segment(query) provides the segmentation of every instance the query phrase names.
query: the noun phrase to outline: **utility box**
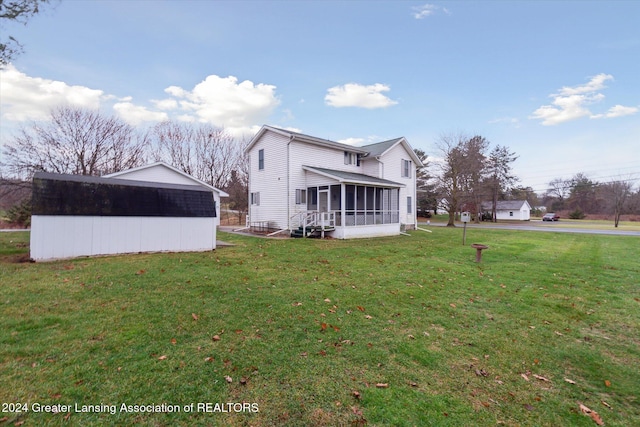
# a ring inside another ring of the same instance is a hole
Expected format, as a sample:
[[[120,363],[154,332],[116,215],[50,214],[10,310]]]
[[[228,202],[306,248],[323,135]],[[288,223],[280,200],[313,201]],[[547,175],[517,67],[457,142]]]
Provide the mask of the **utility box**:
[[[467,223],[470,222],[471,218],[470,212],[462,212],[461,215],[461,220],[463,223]]]

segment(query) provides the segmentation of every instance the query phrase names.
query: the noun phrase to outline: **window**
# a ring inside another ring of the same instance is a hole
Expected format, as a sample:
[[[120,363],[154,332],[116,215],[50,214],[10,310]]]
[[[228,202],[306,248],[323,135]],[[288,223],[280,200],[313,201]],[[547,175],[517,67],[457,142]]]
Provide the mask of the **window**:
[[[402,175],[400,176],[410,178],[411,176],[411,164],[412,164],[411,160],[404,160],[403,158],[402,163]]]
[[[306,189],[296,189],[296,204],[307,204]]]
[[[510,217],[513,217],[514,216],[512,211],[510,212],[509,213]]]
[[[308,197],[307,198],[307,210],[316,210],[317,208],[318,201],[317,200],[317,187],[308,187],[307,190]]]
[[[258,153],[258,166],[259,170],[264,170],[264,149],[260,149]]]
[[[250,194],[250,201],[251,205],[260,205],[260,193],[258,192],[254,192]]]
[[[413,213],[412,208],[412,198],[413,197],[409,196],[407,198],[407,214],[411,214]]]
[[[344,151],[344,164],[347,165],[355,165],[360,166],[360,162],[361,156],[360,154],[352,153],[353,152]]]

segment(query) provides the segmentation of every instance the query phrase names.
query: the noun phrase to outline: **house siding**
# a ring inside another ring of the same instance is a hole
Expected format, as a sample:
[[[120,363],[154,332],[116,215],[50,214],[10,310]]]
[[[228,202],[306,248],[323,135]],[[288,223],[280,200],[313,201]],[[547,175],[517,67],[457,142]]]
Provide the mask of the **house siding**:
[[[402,144],[397,144],[382,156],[380,160],[384,174],[381,178],[400,183],[405,184],[405,187],[400,188],[400,212],[401,223],[405,224],[411,227],[416,225],[416,196],[415,179],[416,167],[415,162],[411,161],[411,166],[410,177],[402,177],[402,160],[412,160]],[[412,197],[412,212],[407,212],[407,197]],[[366,162],[379,163],[373,159]]]
[[[288,138],[273,132],[267,132],[255,145],[249,154],[249,193],[260,192],[260,205],[249,205],[249,221],[253,223],[269,221],[269,227],[283,229],[288,227],[288,207],[286,201],[280,196],[288,193],[287,183],[287,154]],[[258,162],[258,152],[264,148],[264,169],[260,170]]]
[[[415,164],[407,150],[408,144],[401,142],[384,153],[379,160],[375,158],[361,158],[360,164],[344,164],[344,152],[349,151],[349,147],[330,146],[298,139],[295,133],[289,134],[285,130],[277,129],[266,126],[254,137],[247,152],[249,159],[249,193],[260,193],[260,205],[249,204],[249,222],[262,225],[267,221],[270,228],[285,229],[290,227],[290,219],[298,213],[307,211],[307,203],[296,204],[296,190],[326,185],[337,185],[337,180],[303,169],[303,166],[329,169],[366,175],[405,185],[399,189],[399,207],[400,223],[407,225],[411,228],[416,222]],[[359,231],[355,229],[342,232],[337,230],[333,236],[340,238],[361,237],[372,237],[378,235],[398,235],[401,225],[397,223],[393,226],[377,227],[371,224],[369,229]],[[411,177],[402,177],[402,159],[411,160]],[[258,158],[260,150],[264,150],[264,170],[258,168]],[[411,197],[411,212],[407,212],[407,197]],[[354,151],[366,151],[367,147],[353,147]],[[310,195],[307,191],[307,200]]]
[[[313,186],[318,186],[335,184],[335,181],[317,174],[303,170],[302,166],[321,167],[319,168],[330,166],[332,169],[363,174],[361,166],[344,164],[344,150],[335,149],[313,145],[297,141],[293,141],[290,145],[289,149],[290,161],[290,178],[291,190],[289,194],[291,210],[292,215],[299,212],[306,210],[306,205],[295,205],[295,188],[307,188]]]

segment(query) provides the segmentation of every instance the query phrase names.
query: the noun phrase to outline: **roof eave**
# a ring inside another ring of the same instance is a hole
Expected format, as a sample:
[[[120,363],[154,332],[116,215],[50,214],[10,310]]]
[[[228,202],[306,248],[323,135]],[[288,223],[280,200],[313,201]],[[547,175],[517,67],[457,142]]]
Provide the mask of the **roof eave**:
[[[303,170],[315,173],[322,176],[335,180],[340,183],[350,184],[354,184],[369,185],[375,184],[370,181],[354,179],[349,179],[340,177],[330,173],[325,172],[311,166],[302,165]],[[388,181],[385,180],[385,182],[376,184],[379,185],[385,184],[384,185],[396,187],[406,187],[405,184]],[[380,179],[375,177],[370,177],[374,179]]]

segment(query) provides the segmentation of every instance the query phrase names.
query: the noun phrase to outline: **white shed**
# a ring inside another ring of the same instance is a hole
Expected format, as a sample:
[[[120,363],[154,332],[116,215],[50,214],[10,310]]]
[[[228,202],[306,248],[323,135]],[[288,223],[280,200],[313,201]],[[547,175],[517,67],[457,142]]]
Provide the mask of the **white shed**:
[[[496,220],[511,220],[530,221],[530,216],[531,207],[526,200],[515,200],[511,201],[498,201],[496,204]],[[482,212],[492,212],[492,202],[482,202]]]
[[[31,259],[38,261],[97,255],[168,251],[204,251],[216,249],[216,223],[218,207],[212,190],[202,186],[112,178],[44,173],[34,174],[33,185],[31,240]]]

